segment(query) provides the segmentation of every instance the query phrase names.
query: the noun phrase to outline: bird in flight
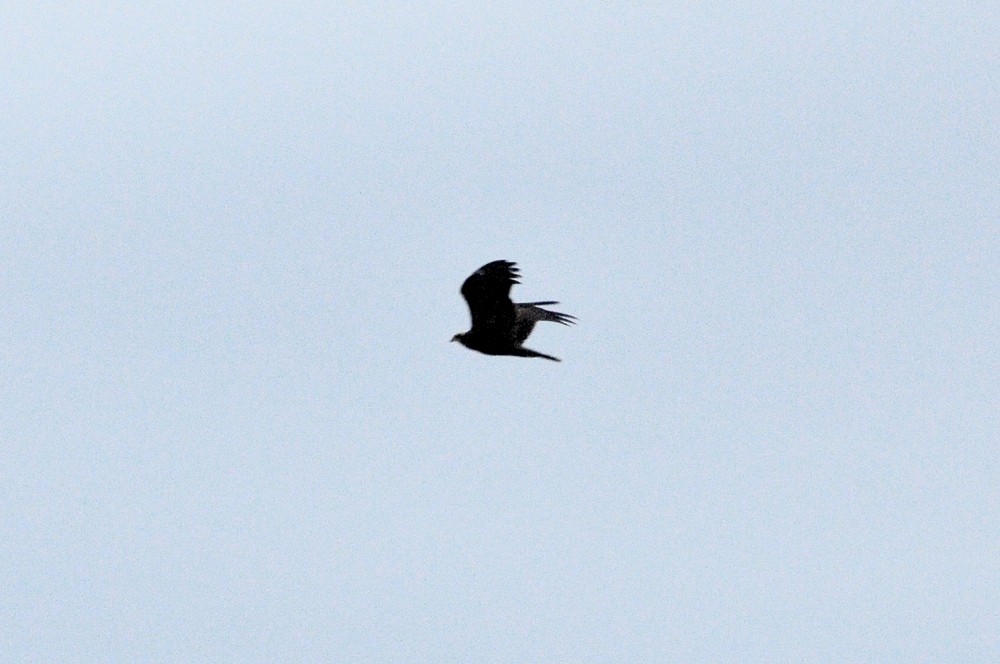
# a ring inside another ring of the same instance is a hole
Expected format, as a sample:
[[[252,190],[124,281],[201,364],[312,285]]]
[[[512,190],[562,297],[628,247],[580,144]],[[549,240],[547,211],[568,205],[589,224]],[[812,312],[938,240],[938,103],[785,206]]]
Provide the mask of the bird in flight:
[[[523,357],[539,357],[559,362],[558,358],[526,348],[522,346],[538,321],[550,321],[567,325],[575,323],[574,316],[543,309],[540,305],[559,304],[554,301],[546,301],[514,304],[510,298],[511,287],[519,281],[518,269],[512,261],[496,260],[483,266],[466,279],[461,288],[461,292],[469,307],[471,316],[471,329],[452,338],[468,348],[489,355],[509,355]]]

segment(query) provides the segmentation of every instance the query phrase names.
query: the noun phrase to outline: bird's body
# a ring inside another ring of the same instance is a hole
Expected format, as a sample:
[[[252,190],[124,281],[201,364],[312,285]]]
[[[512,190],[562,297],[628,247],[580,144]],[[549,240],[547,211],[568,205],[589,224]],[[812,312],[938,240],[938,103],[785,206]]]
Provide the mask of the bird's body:
[[[575,317],[541,308],[541,305],[558,304],[554,301],[523,303],[512,303],[509,294],[512,286],[518,282],[518,271],[514,262],[499,260],[486,264],[466,279],[460,290],[469,307],[472,320],[471,329],[467,332],[455,335],[452,339],[471,349],[485,354],[543,358],[558,361],[555,357],[526,348],[522,345],[538,321],[551,321],[566,325],[574,323]]]

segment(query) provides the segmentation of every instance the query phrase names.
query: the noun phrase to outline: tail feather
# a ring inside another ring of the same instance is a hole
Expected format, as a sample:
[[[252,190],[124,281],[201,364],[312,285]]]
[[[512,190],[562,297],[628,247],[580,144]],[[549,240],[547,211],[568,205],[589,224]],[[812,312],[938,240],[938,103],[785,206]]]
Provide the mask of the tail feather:
[[[543,358],[558,362],[562,362],[559,358],[526,348],[522,347],[521,346],[520,351],[522,351],[521,356],[526,357],[536,357]]]

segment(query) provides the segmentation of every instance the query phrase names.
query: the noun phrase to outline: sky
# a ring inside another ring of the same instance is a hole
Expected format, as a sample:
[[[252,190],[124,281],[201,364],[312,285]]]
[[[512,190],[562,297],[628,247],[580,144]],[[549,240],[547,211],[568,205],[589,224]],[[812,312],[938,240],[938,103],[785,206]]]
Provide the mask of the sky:
[[[847,3],[418,3],[12,2],[0,9],[0,503],[0,653],[11,662],[996,662],[1000,654],[1000,224],[1000,13],[988,2]],[[499,258],[518,262],[523,276],[514,300],[557,300],[578,326],[539,324],[527,345],[564,361],[487,356],[448,342],[470,325],[459,284],[480,265]]]

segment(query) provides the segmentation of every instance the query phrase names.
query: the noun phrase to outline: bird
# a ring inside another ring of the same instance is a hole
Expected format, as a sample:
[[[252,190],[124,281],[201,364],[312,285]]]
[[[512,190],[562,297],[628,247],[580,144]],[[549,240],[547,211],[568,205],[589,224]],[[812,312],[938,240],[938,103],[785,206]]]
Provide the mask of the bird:
[[[471,316],[471,330],[457,334],[451,339],[470,349],[489,355],[505,355],[523,357],[537,357],[559,362],[559,358],[527,348],[522,345],[539,321],[551,321],[566,325],[575,324],[576,317],[546,309],[541,305],[555,305],[557,301],[545,301],[522,303],[514,303],[510,298],[510,291],[513,285],[519,283],[519,270],[514,262],[503,260],[496,260],[481,267],[465,280],[461,288],[461,293],[468,305]]]

